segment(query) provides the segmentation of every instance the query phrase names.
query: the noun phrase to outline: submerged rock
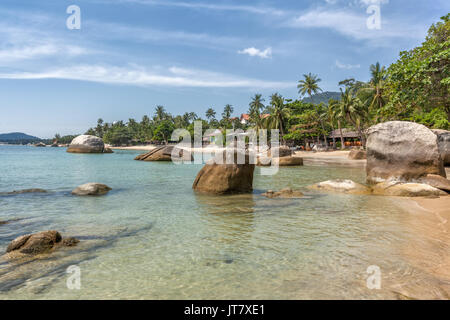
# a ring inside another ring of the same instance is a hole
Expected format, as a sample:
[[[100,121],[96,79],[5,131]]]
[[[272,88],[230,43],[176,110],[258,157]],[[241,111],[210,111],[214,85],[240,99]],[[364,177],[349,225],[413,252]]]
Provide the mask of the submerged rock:
[[[362,150],[352,149],[354,150],[351,150],[348,156],[349,159],[354,160],[360,160],[365,159],[367,158],[366,153],[366,151]]]
[[[0,193],[0,195],[12,195],[17,194],[34,193],[47,193],[47,190],[36,188],[29,188],[31,189],[15,190],[11,192],[8,192]]]
[[[204,193],[219,194],[248,193],[252,192],[253,188],[253,176],[255,165],[249,163],[249,155],[241,153],[237,151],[231,152],[221,151],[218,157],[222,159],[221,163],[214,158],[209,161],[204,166],[197,175],[192,187],[196,191]],[[242,160],[243,164],[240,164],[241,158]]]
[[[268,198],[300,198],[304,196],[305,195],[301,192],[297,190],[293,190],[290,188],[284,188],[279,191],[275,192],[271,190],[269,190],[265,193],[261,194],[264,196]]]
[[[12,241],[8,246],[6,250],[7,253],[16,252],[31,255],[43,253],[48,251],[54,248],[58,245],[67,246],[72,246],[77,244],[79,240],[72,238],[63,239],[61,235],[58,231],[51,230],[49,231],[45,231],[33,234],[24,235],[17,238]]]
[[[172,146],[161,146],[163,147],[158,147],[146,153],[137,156],[134,160],[149,161],[172,161],[172,155],[176,155],[173,160],[176,161],[175,157],[178,157],[178,160],[193,161],[193,157],[190,151],[179,148]]]
[[[104,149],[104,144],[102,139],[98,137],[91,135],[80,135],[73,139],[68,148],[66,152],[73,153],[103,153]]]
[[[439,150],[436,135],[430,130],[424,126],[416,123],[403,121],[392,121],[374,125],[368,129],[367,150],[367,163],[366,168],[367,178],[367,182],[372,184],[389,180],[404,181],[411,181],[419,179],[428,174],[440,175],[446,177],[442,159]]]
[[[75,195],[83,196],[90,195],[103,195],[107,193],[112,189],[108,186],[104,184],[96,183],[87,183],[77,187],[77,188],[72,191],[72,194]]]
[[[352,194],[370,194],[372,190],[368,187],[350,180],[344,180],[338,179],[336,180],[330,180],[318,183],[308,187],[308,188],[321,191],[334,192]]]
[[[432,130],[437,136],[438,140],[437,141],[440,154],[444,164],[444,166],[450,166],[450,131],[444,130]]]
[[[33,145],[36,147],[46,147],[46,144],[42,142],[39,142]]]
[[[391,181],[379,183],[373,186],[373,194],[379,195],[396,196],[410,197],[429,196],[439,196],[446,195],[446,192],[439,189],[433,187],[427,184],[419,183],[406,183]]]

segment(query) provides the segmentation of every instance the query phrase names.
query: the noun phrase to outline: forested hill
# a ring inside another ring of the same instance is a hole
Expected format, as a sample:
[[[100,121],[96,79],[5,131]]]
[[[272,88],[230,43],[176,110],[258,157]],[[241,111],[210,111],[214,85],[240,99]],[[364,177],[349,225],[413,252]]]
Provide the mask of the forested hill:
[[[315,94],[311,97],[313,97],[313,102],[316,104],[318,104],[322,102],[326,104],[329,100],[330,99],[340,100],[341,94],[340,92],[333,92],[327,91],[321,93]],[[306,103],[310,103],[312,102],[310,97],[307,97],[302,100],[302,101]]]
[[[0,142],[13,143],[29,143],[39,141],[41,141],[41,139],[37,137],[29,135],[24,133],[18,132],[12,132],[14,133],[10,133],[0,134]]]

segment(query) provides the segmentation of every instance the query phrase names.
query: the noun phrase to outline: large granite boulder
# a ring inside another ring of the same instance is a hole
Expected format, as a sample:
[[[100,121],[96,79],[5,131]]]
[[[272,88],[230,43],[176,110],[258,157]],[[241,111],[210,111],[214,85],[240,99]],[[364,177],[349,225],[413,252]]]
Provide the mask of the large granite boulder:
[[[237,151],[231,152],[225,150],[219,152],[216,157],[207,162],[197,175],[192,187],[195,191],[203,193],[218,194],[249,193],[253,191],[253,176],[255,165],[250,163],[248,153],[244,154]]]
[[[450,166],[450,131],[444,130],[439,130],[435,129],[437,130],[431,130],[437,135],[438,139],[438,148],[444,163],[444,166]]]
[[[363,185],[347,179],[344,180],[340,179],[335,180],[329,180],[312,185],[307,187],[310,189],[327,192],[331,192],[351,194],[371,194],[371,189]]]
[[[424,126],[416,123],[403,121],[390,121],[373,126],[368,129],[368,137],[366,146],[367,150],[367,163],[366,168],[367,178],[367,182],[372,184],[389,180],[396,181],[413,181],[429,174],[434,174],[446,177],[442,159],[439,152],[436,134]]]
[[[447,193],[439,189],[433,187],[427,184],[417,183],[404,183],[392,181],[386,181],[377,184],[373,186],[373,194],[377,195],[394,196],[412,197],[437,196],[442,196],[447,195]]]
[[[6,250],[7,253],[18,252],[24,254],[38,254],[46,252],[50,250],[59,245],[66,246],[73,246],[80,241],[78,239],[72,238],[63,239],[61,235],[58,231],[51,230],[49,231],[45,231],[33,234],[29,234],[21,236],[11,241]]]
[[[101,195],[108,193],[111,189],[110,187],[104,184],[96,183],[88,183],[81,185],[74,189],[72,192],[73,195],[83,196],[92,195],[96,196]]]
[[[348,159],[353,160],[362,160],[367,158],[366,153],[366,151],[357,149],[352,149],[354,150],[351,150],[348,156]]]
[[[98,137],[90,135],[80,135],[73,139],[68,148],[66,152],[75,153],[103,153],[104,149],[104,144],[102,139]]]
[[[147,161],[170,161],[174,160],[175,161],[179,160],[188,161],[193,161],[192,153],[186,150],[172,146],[161,146],[154,149],[146,153],[137,156],[134,160]],[[176,155],[173,159],[171,155]],[[176,157],[179,159],[174,158]]]

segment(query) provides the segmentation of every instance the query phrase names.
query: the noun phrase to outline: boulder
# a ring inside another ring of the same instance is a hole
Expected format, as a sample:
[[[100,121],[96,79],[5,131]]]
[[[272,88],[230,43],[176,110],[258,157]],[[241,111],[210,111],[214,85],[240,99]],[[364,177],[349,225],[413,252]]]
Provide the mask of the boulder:
[[[103,153],[104,149],[104,144],[102,139],[98,137],[91,135],[80,135],[73,139],[68,148],[66,152],[73,153]]]
[[[103,153],[114,153],[114,152],[111,148],[107,147],[105,147],[103,151]]]
[[[422,183],[427,184],[433,187],[450,193],[450,180],[447,179],[443,177],[442,176],[430,174],[420,179],[419,182]]]
[[[219,151],[218,158],[214,158],[207,162],[197,175],[192,187],[195,191],[203,193],[218,194],[249,193],[253,191],[253,176],[255,165],[250,163],[248,153],[244,154],[237,151],[231,152],[232,153],[224,151]],[[242,158],[244,163],[240,163]],[[222,161],[217,161],[217,159],[222,159]]]
[[[111,189],[110,187],[104,184],[96,183],[87,183],[82,185],[81,185],[74,189],[72,192],[73,195],[83,196],[90,195],[103,195],[109,192]]]
[[[262,156],[258,157],[257,164],[259,166],[269,166],[273,165],[284,166],[299,166],[303,165],[303,158],[299,157],[294,157],[291,149],[285,146],[273,148],[268,151],[267,156]],[[279,156],[274,156],[277,154]]]
[[[436,135],[430,130],[424,126],[416,123],[403,121],[392,121],[374,125],[367,130],[368,136],[366,147],[367,149],[367,161],[366,170],[367,182],[373,184],[389,180],[396,181],[413,181],[429,174],[434,174],[446,177],[442,159],[439,152]]]
[[[268,198],[300,198],[304,196],[305,195],[301,192],[297,190],[293,190],[290,188],[284,188],[279,191],[275,192],[271,190],[269,190],[265,193],[261,194],[264,196]]]
[[[348,179],[344,180],[338,179],[336,180],[330,180],[318,183],[308,187],[310,189],[328,192],[334,192],[352,194],[370,194],[372,190],[368,187]]]
[[[359,160],[366,159],[366,151],[362,150],[354,149],[352,150],[351,150],[348,156],[349,159],[354,160]]]
[[[299,157],[289,156],[285,157],[274,158],[271,160],[273,164],[273,165],[284,166],[302,166],[303,164],[303,158]]]
[[[427,184],[417,183],[406,183],[391,181],[386,181],[377,184],[373,186],[373,194],[377,195],[398,196],[408,197],[431,196],[438,196],[447,195],[447,193],[439,189],[433,187]]]
[[[57,231],[52,230],[50,231],[45,231],[33,234],[24,235],[17,238],[10,242],[6,250],[7,253],[15,252],[19,252],[25,254],[38,254],[46,252],[54,248],[59,245],[68,246],[72,246],[79,242],[79,240],[72,238],[68,238],[63,240],[61,234]]]
[[[271,148],[268,152],[268,156],[270,156],[273,154],[277,154],[277,157],[283,157],[292,156],[293,152],[292,151],[289,147],[285,146],[279,146],[281,147],[277,147]]]
[[[46,147],[46,144],[42,142],[39,142],[33,145],[36,147]]]
[[[435,129],[437,130],[431,130],[437,135],[438,141],[438,148],[444,163],[444,166],[450,166],[450,131],[444,130],[439,130]]]
[[[149,161],[172,161],[172,153],[176,154],[179,158],[185,161],[193,161],[193,157],[190,151],[179,148],[172,146],[161,146],[154,149],[146,153],[137,156],[134,160]]]

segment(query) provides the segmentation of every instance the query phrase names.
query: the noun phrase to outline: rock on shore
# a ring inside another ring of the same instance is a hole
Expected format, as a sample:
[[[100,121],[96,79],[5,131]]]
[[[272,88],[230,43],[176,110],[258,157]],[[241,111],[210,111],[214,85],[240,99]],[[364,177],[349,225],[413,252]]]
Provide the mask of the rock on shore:
[[[416,123],[403,121],[390,121],[373,126],[368,129],[367,150],[367,161],[366,170],[368,183],[372,184],[389,180],[396,181],[411,181],[419,179],[429,174],[434,174],[446,177],[442,159],[438,148],[437,137],[433,132],[424,126]]]
[[[66,152],[73,153],[103,153],[105,148],[103,141],[101,138],[91,135],[80,135],[73,139],[68,148]]]
[[[222,163],[215,163],[218,162],[214,158],[209,161],[204,166],[197,175],[192,187],[195,191],[204,193],[217,194],[250,193],[253,189],[253,177],[255,165],[249,163],[249,158],[248,154],[242,154],[237,151],[231,152],[221,151],[219,155],[219,159],[222,158]],[[245,159],[241,165],[239,160],[240,158]]]
[[[74,189],[72,192],[73,195],[84,196],[91,195],[95,195],[95,196],[99,195],[103,195],[109,192],[111,189],[110,187],[104,184],[96,183],[88,183],[81,185]]]
[[[444,166],[450,166],[450,131],[444,130],[431,130],[437,135],[438,141],[438,148],[444,163]]]
[[[134,160],[147,161],[172,161],[172,153],[180,160],[187,161],[193,161],[192,153],[186,150],[172,146],[161,146],[163,147],[158,147],[146,153],[137,156]],[[178,160],[174,158],[174,161]]]
[[[348,156],[349,159],[354,160],[362,160],[367,158],[366,153],[366,151],[362,150],[352,149],[354,150],[351,150]]]
[[[281,147],[278,147],[270,149],[266,157],[259,157],[257,163],[258,166],[268,166],[272,165],[283,166],[303,166],[303,158],[299,157],[294,157],[291,149],[282,145]]]
[[[373,186],[373,194],[377,195],[396,196],[410,197],[429,196],[443,196],[447,195],[447,193],[439,189],[433,187],[427,184],[419,183],[405,183],[390,181],[379,183]]]

